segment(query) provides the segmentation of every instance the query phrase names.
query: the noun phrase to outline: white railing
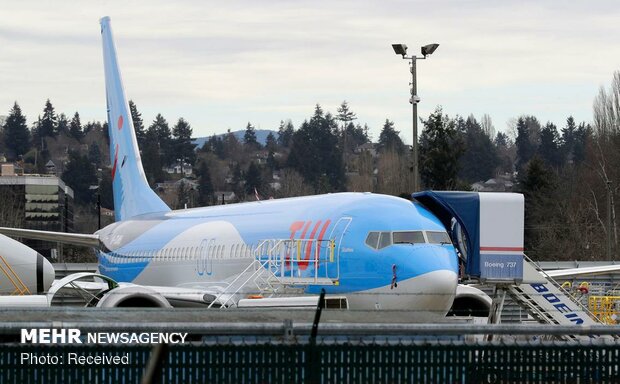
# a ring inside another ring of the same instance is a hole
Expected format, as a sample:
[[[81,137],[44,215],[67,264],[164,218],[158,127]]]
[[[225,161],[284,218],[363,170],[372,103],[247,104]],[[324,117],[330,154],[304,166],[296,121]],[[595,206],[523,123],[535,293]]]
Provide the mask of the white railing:
[[[209,305],[209,309],[218,303],[222,309],[232,304],[236,304],[242,294],[256,293],[261,294],[268,292],[273,296],[281,287],[292,286],[300,287],[315,285],[338,285],[340,272],[339,254],[335,251],[335,240],[299,239],[268,239],[260,242],[253,250],[254,259]],[[243,290],[249,286],[250,290]]]

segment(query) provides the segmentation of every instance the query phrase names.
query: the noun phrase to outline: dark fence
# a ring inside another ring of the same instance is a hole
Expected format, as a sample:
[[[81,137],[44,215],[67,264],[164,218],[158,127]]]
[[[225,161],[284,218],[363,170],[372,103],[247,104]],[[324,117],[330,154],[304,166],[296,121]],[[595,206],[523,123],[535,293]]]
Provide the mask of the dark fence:
[[[619,382],[620,349],[617,343],[533,342],[469,342],[462,340],[415,340],[399,338],[356,339],[339,337],[319,339],[316,344],[298,339],[294,342],[271,342],[266,339],[236,337],[168,346],[161,356],[161,364],[152,382],[173,383],[475,383],[585,383]],[[0,383],[132,383],[141,381],[154,349],[149,346],[121,345],[52,345],[6,344],[0,347]],[[126,359],[119,363],[81,363],[87,356]]]

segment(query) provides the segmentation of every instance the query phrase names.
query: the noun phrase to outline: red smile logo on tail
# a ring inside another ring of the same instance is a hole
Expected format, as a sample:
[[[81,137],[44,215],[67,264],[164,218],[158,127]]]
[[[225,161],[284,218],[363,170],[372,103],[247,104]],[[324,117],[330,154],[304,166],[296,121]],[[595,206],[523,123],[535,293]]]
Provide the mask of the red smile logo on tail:
[[[113,167],[111,172],[112,180],[114,180],[117,167],[118,155],[119,147],[117,143],[115,150],[115,153]]]

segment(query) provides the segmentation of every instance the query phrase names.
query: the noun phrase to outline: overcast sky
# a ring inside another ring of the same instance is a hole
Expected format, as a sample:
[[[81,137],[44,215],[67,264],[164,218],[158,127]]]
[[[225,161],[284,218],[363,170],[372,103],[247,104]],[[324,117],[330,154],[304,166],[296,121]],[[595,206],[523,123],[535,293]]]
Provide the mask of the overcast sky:
[[[106,119],[99,17],[110,15],[128,98],[134,99],[148,127],[158,111],[172,124],[181,116],[189,120],[196,137],[244,128],[248,121],[261,129],[277,129],[280,120],[291,118],[296,127],[312,114],[316,102],[333,114],[342,100],[347,100],[361,123],[368,123],[375,141],[386,118],[393,119],[406,142],[412,142],[408,63],[392,52],[391,43],[406,43],[411,53],[419,53],[419,46],[436,41],[441,46],[428,60],[418,62],[419,114],[424,118],[440,104],[449,116],[489,113],[497,130],[506,130],[508,120],[523,114],[533,114],[543,122],[551,120],[561,127],[570,113],[579,121],[592,121],[592,102],[601,85],[608,86],[614,71],[620,69],[620,8],[615,1],[332,1],[78,1],[0,1],[0,115],[6,115],[16,99],[22,107],[30,123],[40,114],[48,97],[59,113],[81,112],[82,121]]]

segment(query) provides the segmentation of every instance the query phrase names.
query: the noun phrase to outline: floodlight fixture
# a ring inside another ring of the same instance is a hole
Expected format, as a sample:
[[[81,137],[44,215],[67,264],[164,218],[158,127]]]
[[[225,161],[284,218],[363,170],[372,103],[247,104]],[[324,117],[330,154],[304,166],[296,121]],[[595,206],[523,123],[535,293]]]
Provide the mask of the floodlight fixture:
[[[406,55],[408,46],[404,44],[392,44],[393,49],[395,53],[395,54],[402,55],[403,57],[403,59]]]
[[[429,44],[421,47],[421,52],[424,57],[425,57],[428,55],[430,55],[438,48],[439,44],[433,43],[434,44]]]

